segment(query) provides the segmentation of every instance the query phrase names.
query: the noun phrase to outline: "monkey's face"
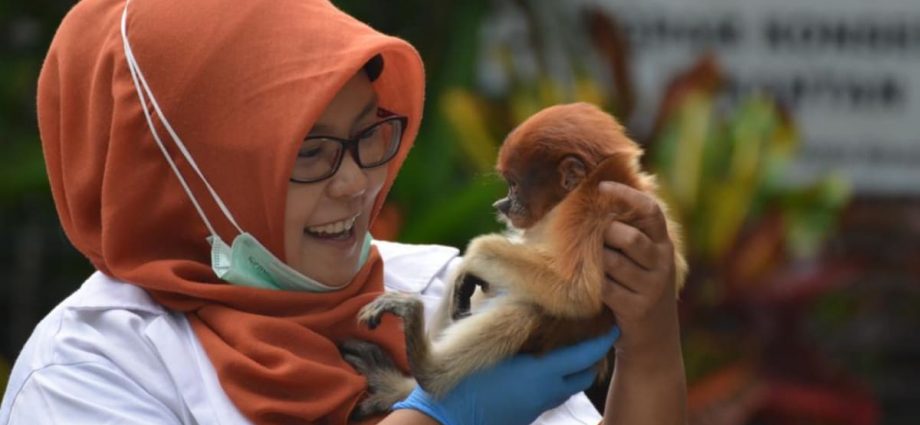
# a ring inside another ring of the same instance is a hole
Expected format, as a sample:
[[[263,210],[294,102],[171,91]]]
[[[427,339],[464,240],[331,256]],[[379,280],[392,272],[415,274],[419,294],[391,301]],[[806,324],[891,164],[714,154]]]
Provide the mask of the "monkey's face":
[[[564,197],[569,192],[560,184],[561,178],[557,166],[552,162],[535,160],[529,157],[529,160],[512,161],[501,172],[508,186],[507,196],[492,204],[513,228],[526,229],[532,226],[538,221]]]
[[[515,228],[523,229],[531,226],[533,221],[531,217],[530,210],[526,204],[526,197],[522,197],[523,191],[516,182],[506,180],[508,187],[508,192],[507,196],[495,202],[493,205],[508,224]]]

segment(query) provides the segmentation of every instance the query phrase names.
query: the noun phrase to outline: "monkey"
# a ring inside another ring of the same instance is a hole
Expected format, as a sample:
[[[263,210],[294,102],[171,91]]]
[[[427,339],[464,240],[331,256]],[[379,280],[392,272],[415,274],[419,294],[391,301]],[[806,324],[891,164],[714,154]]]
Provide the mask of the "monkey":
[[[385,293],[360,310],[358,321],[373,329],[387,312],[403,320],[410,370],[417,385],[437,398],[444,395],[466,376],[519,353],[539,354],[603,334],[615,326],[615,317],[603,302],[601,293],[605,278],[602,262],[604,230],[613,219],[628,221],[632,213],[621,200],[598,189],[601,181],[616,181],[654,196],[665,216],[674,249],[676,289],[681,289],[687,271],[678,224],[668,216],[666,205],[656,194],[655,178],[641,170],[639,160],[643,152],[614,117],[587,102],[549,106],[530,117],[509,133],[499,150],[496,170],[507,183],[508,194],[493,205],[510,230],[505,234],[487,234],[471,239],[438,313],[438,325],[426,336],[422,301],[408,294]],[[415,385],[365,360],[375,349],[359,342],[345,343],[346,359],[368,377],[371,396],[359,405],[358,415],[381,413],[391,404],[406,397]],[[487,301],[471,315],[471,297],[477,287]],[[597,373],[604,373],[606,364],[600,364]]]

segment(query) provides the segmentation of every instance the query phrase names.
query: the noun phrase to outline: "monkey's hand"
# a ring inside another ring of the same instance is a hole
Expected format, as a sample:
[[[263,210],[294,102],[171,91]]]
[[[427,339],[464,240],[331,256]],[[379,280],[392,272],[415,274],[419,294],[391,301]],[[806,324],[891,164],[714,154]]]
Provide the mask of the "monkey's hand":
[[[394,405],[394,409],[414,409],[422,412],[444,425],[477,425],[490,424],[523,425],[532,423],[540,414],[562,403],[574,394],[584,390],[594,381],[596,373],[595,364],[602,360],[619,334],[619,330],[615,328],[605,335],[553,351],[539,357],[531,355],[519,355],[503,361],[490,368],[482,370],[468,376],[442,397],[436,397],[417,387],[406,400]]]
[[[465,273],[458,276],[454,282],[450,292],[449,307],[450,320],[457,321],[470,315],[472,311],[472,304],[474,295],[477,288],[481,288],[483,292],[489,291],[489,283],[475,275],[470,273]]]

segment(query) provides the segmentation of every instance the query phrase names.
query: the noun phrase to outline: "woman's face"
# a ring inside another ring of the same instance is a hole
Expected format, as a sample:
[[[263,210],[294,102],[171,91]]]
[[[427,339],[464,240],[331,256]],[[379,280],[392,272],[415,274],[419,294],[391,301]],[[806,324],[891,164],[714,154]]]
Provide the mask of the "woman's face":
[[[302,273],[327,285],[345,286],[358,270],[364,235],[368,232],[370,213],[387,176],[387,165],[366,169],[360,168],[350,153],[346,151],[338,171],[327,179],[313,183],[289,183],[285,216],[285,253],[288,265]],[[364,72],[358,72],[337,94],[314,125],[308,136],[330,136],[348,139],[377,121],[377,96]]]

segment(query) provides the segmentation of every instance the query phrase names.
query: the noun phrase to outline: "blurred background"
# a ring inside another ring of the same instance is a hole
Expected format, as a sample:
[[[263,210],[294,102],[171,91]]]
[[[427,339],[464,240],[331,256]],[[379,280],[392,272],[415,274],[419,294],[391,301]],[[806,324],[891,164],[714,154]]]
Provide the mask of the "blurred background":
[[[427,67],[426,115],[422,130],[373,234],[381,239],[463,246],[474,235],[500,229],[489,205],[505,191],[492,169],[498,146],[509,129],[546,105],[589,100],[617,116],[645,149],[644,165],[658,175],[664,196],[685,228],[691,273],[680,302],[692,424],[916,424],[920,418],[920,2],[913,0],[745,0],[548,0],[386,1],[336,0],[338,6],[380,30],[403,37],[418,47]],[[6,270],[0,289],[0,392],[5,385],[10,366],[36,322],[92,273],[88,262],[69,245],[58,223],[44,172],[34,110],[36,78],[54,30],[74,1],[0,2],[0,241],[0,269]],[[600,398],[604,384],[591,393]]]

